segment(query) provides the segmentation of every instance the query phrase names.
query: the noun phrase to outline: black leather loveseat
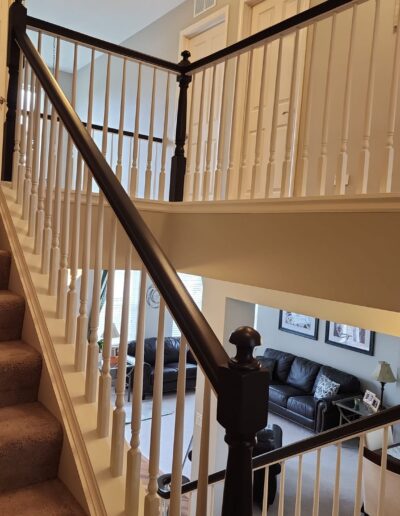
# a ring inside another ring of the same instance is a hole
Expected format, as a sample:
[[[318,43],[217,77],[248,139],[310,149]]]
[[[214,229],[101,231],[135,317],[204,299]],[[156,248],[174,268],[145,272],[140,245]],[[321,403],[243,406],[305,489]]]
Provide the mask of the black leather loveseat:
[[[166,337],[164,340],[164,359],[163,382],[163,393],[175,392],[177,388],[178,366],[179,359],[180,337]],[[154,382],[154,372],[157,344],[157,339],[153,337],[151,338],[146,338],[144,342],[144,364],[143,387],[143,396],[152,394]],[[186,375],[186,390],[195,389],[197,373],[197,363],[189,349],[187,352]],[[135,357],[136,347],[136,341],[133,341],[128,344],[128,355]]]
[[[320,432],[338,425],[339,421],[339,413],[337,408],[333,405],[332,401],[348,397],[353,395],[360,394],[360,382],[355,376],[292,354],[269,348],[265,350],[264,355],[258,358],[264,367],[270,369],[272,376],[269,392],[269,411],[277,414],[316,432]],[[315,399],[314,395],[317,383],[321,374],[340,384],[339,393],[332,398],[322,399]]]

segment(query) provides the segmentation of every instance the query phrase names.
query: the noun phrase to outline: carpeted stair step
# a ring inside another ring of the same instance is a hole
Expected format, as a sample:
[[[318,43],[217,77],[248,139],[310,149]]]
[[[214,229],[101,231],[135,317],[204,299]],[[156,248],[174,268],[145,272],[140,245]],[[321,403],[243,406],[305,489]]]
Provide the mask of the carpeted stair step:
[[[9,252],[0,250],[0,290],[6,290],[8,287],[10,267],[11,261],[11,257]]]
[[[8,491],[0,494],[0,515],[5,516],[84,516],[85,514],[65,486],[58,480],[53,480],[16,490]]]
[[[40,403],[36,402],[5,407],[0,409],[0,493],[57,478],[59,460],[62,443],[62,426]]]
[[[0,341],[4,341],[19,340],[21,336],[24,315],[25,305],[24,299],[20,296],[7,290],[0,290]]]
[[[37,400],[37,396],[41,373],[42,362],[41,355],[32,347],[21,341],[7,341],[0,343],[0,408],[23,403],[33,402]]]

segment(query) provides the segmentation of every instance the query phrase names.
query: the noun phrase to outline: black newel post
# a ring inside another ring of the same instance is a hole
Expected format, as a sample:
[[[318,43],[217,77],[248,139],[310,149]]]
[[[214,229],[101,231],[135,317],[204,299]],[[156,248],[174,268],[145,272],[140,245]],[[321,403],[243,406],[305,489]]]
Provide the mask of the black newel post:
[[[184,148],[186,137],[187,109],[187,90],[192,78],[183,71],[177,78],[180,90],[179,95],[177,118],[175,142],[175,151],[171,161],[170,189],[169,196],[169,200],[173,202],[178,202],[183,200],[183,196],[186,166],[186,158],[184,154]],[[189,63],[190,51],[184,51],[180,54],[183,58],[179,64],[184,69]]]
[[[2,180],[11,181],[12,177],[13,156],[14,148],[17,104],[19,73],[19,68],[20,50],[14,39],[14,29],[18,26],[26,27],[26,10],[22,4],[21,0],[17,0],[10,8],[9,13],[9,28],[8,35],[7,64],[9,75],[8,89],[6,103],[7,101],[7,111],[4,124],[3,141],[2,173],[1,174]]]
[[[252,488],[253,483],[252,460],[252,453],[255,442],[256,433],[267,425],[268,415],[267,403],[268,399],[269,372],[265,369],[261,369],[260,363],[253,357],[253,349],[261,343],[260,333],[249,327],[241,327],[231,334],[230,342],[237,347],[236,357],[232,358],[227,366],[220,368],[220,385],[218,400],[217,420],[226,430],[225,440],[229,446],[229,450],[224,490],[222,516],[252,516],[253,497]]]

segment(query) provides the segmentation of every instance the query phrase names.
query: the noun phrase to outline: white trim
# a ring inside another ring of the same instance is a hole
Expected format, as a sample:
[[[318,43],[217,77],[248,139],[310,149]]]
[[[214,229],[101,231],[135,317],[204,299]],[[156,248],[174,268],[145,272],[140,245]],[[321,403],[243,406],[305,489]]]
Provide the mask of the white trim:
[[[222,8],[202,18],[198,21],[181,30],[179,34],[179,46],[180,52],[186,49],[186,42],[192,38],[222,23],[226,24],[225,25],[225,45],[227,41],[228,29],[229,4]]]

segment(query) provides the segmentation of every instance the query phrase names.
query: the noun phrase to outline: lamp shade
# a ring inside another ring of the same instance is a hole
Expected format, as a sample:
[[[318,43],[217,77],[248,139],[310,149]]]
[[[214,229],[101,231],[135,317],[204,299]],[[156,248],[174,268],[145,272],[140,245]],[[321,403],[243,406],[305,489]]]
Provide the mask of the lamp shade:
[[[379,361],[379,363],[377,367],[374,371],[372,376],[376,380],[380,382],[387,383],[393,383],[397,381],[397,380],[393,373],[389,363],[388,363],[384,361]]]

